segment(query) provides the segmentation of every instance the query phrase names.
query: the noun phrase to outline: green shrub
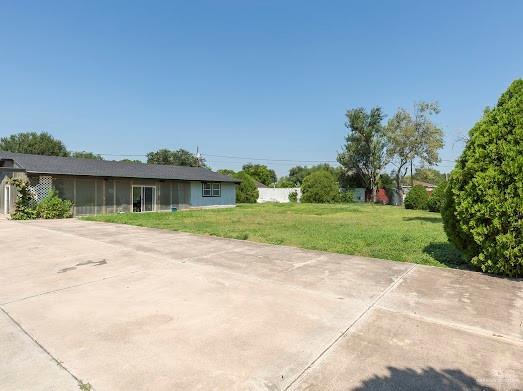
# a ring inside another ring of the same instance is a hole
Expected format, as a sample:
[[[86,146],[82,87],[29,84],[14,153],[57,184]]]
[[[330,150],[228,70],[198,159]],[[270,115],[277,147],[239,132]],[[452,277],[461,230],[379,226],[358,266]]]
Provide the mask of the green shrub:
[[[297,202],[298,200],[298,193],[295,189],[294,191],[290,192],[288,198],[290,202]]]
[[[415,209],[422,210],[427,209],[427,205],[429,197],[428,193],[424,187],[420,185],[414,185],[408,193],[405,198],[404,205],[406,209]]]
[[[236,188],[236,202],[241,203],[256,203],[259,196],[259,192],[256,186],[256,182],[246,172],[240,171],[233,176],[242,181]]]
[[[28,181],[24,179],[18,178],[12,178],[9,183],[16,187],[17,193],[17,198],[15,204],[15,211],[11,214],[11,218],[15,220],[25,220],[32,219],[36,218],[37,214],[36,209],[36,202],[30,190],[30,185]]]
[[[301,202],[308,203],[334,203],[339,201],[340,193],[336,179],[329,171],[324,170],[320,170],[312,173],[305,177],[301,187],[302,193]]]
[[[514,276],[523,276],[523,80],[515,80],[500,98],[495,108],[487,110],[479,122],[471,129],[466,146],[451,175],[445,194],[442,210],[445,229],[450,241],[463,251],[470,263],[485,272]]]
[[[433,191],[428,200],[427,205],[427,209],[432,212],[439,212],[441,211],[441,207],[443,200],[447,183],[445,180],[444,182],[440,183]]]
[[[340,192],[340,202],[343,203],[353,203],[354,201],[354,194],[352,190],[348,189],[347,190],[341,191]]]
[[[73,203],[68,200],[62,200],[58,195],[55,189],[52,189],[47,195],[47,196],[38,203],[36,207],[37,217],[45,219],[49,219],[66,218],[72,217],[72,209]]]

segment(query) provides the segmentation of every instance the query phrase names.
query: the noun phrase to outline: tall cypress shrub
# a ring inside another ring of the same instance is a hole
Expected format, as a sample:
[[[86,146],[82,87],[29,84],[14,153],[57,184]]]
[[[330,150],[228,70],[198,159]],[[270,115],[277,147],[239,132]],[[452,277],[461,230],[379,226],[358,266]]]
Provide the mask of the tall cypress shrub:
[[[472,265],[483,271],[515,277],[523,275],[523,80],[519,79],[513,82],[506,92],[501,96],[495,108],[486,110],[480,121],[471,129],[466,146],[452,173],[446,190],[441,212],[443,217],[446,232],[450,241],[463,251]]]

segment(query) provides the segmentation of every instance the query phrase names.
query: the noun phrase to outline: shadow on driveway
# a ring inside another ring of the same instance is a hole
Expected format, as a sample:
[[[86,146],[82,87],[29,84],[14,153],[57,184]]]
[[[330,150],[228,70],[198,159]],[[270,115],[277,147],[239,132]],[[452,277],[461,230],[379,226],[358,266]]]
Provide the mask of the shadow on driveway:
[[[429,390],[452,391],[465,390],[480,391],[489,391],[494,390],[493,388],[480,384],[475,378],[466,374],[459,369],[446,369],[438,370],[431,367],[424,368],[419,371],[411,368],[401,368],[387,367],[389,374],[388,376],[374,376],[362,382],[355,390],[362,391],[393,390]]]

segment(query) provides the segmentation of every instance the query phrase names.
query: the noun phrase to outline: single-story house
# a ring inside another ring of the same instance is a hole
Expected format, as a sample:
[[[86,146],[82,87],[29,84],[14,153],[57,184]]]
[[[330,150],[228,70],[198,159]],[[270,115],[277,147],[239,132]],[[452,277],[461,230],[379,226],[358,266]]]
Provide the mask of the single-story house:
[[[29,180],[34,197],[39,200],[46,196],[51,188],[55,188],[61,198],[72,201],[74,205],[73,215],[81,215],[126,212],[170,211],[174,208],[181,209],[198,207],[235,206],[236,186],[240,181],[231,177],[219,174],[206,168],[135,163],[13,153],[0,151],[0,213],[8,214],[14,211],[17,190],[9,182],[9,178],[23,177]]]

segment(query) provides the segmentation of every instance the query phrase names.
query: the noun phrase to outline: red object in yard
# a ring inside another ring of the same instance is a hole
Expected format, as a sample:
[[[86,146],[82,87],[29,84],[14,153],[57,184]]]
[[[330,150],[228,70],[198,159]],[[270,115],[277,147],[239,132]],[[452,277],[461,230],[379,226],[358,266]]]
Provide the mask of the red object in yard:
[[[383,188],[379,188],[376,194],[377,202],[386,205],[384,204],[389,204],[390,200],[385,189]]]

